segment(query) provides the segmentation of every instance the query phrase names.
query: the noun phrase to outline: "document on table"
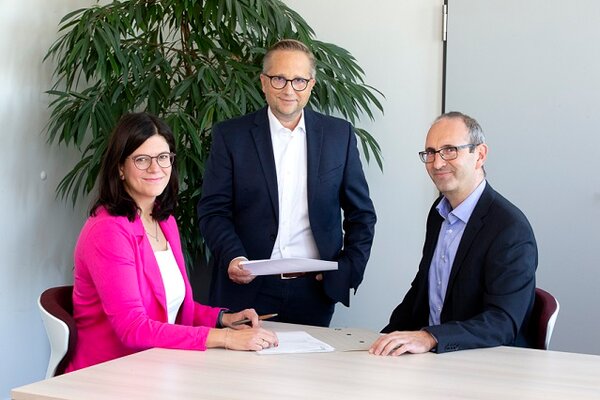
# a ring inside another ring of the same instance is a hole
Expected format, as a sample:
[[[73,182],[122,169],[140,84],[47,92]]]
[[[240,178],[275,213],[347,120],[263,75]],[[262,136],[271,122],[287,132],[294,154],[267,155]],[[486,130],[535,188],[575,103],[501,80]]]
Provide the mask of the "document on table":
[[[302,331],[285,331],[283,332],[276,332],[279,340],[279,344],[277,347],[273,347],[261,350],[256,353],[266,355],[278,354],[301,353],[324,352],[331,352],[335,350],[332,346],[315,338],[306,332]]]
[[[313,259],[297,258],[284,258],[282,259],[258,260],[244,261],[240,263],[245,269],[249,270],[254,275],[266,275],[286,273],[307,272],[325,271],[338,269],[338,262],[326,261]]]

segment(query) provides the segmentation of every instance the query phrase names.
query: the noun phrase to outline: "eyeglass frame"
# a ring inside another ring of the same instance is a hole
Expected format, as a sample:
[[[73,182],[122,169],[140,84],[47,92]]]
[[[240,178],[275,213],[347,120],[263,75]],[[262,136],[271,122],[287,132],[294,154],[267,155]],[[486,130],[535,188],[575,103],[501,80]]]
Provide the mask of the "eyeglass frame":
[[[148,170],[152,166],[152,162],[155,158],[157,165],[161,168],[167,168],[172,167],[176,154],[172,152],[163,152],[156,156],[152,156],[145,154],[140,154],[133,156],[128,157],[133,161],[134,166],[139,170],[144,171]],[[145,168],[140,168],[137,164],[136,160],[141,157],[146,157],[150,159],[149,165]],[[164,166],[160,164],[159,157],[163,156],[165,155],[169,155],[169,166]]]
[[[289,82],[293,90],[297,92],[301,92],[307,89],[308,85],[313,78],[312,77],[308,78],[303,78],[299,77],[292,79],[286,79],[285,77],[277,75],[269,75],[264,73],[260,73],[268,78],[272,88],[277,90],[281,90],[285,88]],[[273,83],[274,78],[282,79],[280,80],[285,80],[285,84],[280,87],[276,87]],[[305,86],[301,89],[296,89],[294,85],[294,81],[301,81],[305,82]]]
[[[426,164],[431,163],[435,161],[435,154],[439,154],[441,158],[445,161],[451,161],[458,158],[458,151],[464,148],[470,148],[470,152],[472,153],[474,148],[482,143],[469,143],[465,144],[456,146],[444,146],[437,150],[425,150],[418,153],[421,161]],[[443,152],[448,150],[453,150],[455,156],[451,158],[446,158],[449,156],[443,154]],[[429,161],[425,158],[431,155],[432,159]]]

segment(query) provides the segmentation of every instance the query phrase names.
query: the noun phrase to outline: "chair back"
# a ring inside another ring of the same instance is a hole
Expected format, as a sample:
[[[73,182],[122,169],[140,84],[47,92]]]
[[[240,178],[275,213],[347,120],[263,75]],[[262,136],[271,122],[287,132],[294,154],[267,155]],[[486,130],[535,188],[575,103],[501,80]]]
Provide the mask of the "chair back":
[[[45,290],[40,296],[38,300],[38,305],[50,344],[51,351],[50,358],[46,374],[46,378],[63,374],[66,367],[72,356],[77,340],[77,333],[75,321],[73,317],[73,304],[72,299],[73,285],[68,286],[54,287]]]
[[[544,350],[548,350],[552,334],[560,307],[559,303],[553,295],[543,289],[537,288],[535,290],[535,298],[533,310],[531,316],[531,322],[533,345],[534,348]]]

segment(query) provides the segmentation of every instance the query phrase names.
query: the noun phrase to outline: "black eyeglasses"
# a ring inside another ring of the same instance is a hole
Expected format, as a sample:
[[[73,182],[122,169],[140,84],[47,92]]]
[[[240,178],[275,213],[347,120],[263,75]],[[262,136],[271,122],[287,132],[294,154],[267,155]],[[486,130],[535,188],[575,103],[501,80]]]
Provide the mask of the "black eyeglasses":
[[[286,79],[285,77],[279,76],[271,76],[266,74],[262,74],[270,79],[270,83],[273,88],[278,90],[282,89],[286,86],[289,81],[292,87],[295,91],[302,91],[306,89],[309,83],[312,78],[307,79],[303,78]]]
[[[425,163],[429,163],[434,162],[436,153],[439,153],[441,158],[446,161],[455,160],[458,156],[458,150],[465,148],[469,148],[471,153],[478,144],[469,143],[471,144],[467,144],[456,146],[446,146],[441,148],[437,150],[430,149],[423,151],[419,152],[420,160]]]
[[[166,168],[170,167],[173,163],[175,157],[175,153],[165,152],[153,157],[149,155],[145,155],[143,154],[131,157],[134,163],[135,167],[141,170],[147,170],[151,166],[153,158],[157,160],[157,164],[162,168]]]

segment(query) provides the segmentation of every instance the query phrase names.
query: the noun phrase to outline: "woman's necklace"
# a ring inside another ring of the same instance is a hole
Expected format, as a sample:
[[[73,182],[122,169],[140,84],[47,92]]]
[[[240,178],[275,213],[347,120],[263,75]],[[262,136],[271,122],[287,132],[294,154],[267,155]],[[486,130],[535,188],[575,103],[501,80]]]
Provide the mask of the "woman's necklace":
[[[156,240],[156,242],[159,242],[158,227],[157,221],[155,220],[154,219],[155,234],[153,235],[147,230],[144,231],[148,234],[147,235]]]

